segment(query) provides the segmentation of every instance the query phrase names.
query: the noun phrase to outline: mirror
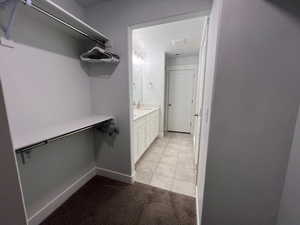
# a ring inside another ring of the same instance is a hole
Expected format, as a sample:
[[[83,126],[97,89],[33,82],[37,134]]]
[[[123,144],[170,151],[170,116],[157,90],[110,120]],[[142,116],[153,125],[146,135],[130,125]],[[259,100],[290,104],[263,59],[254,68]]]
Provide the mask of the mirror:
[[[133,53],[132,62],[133,63],[132,70],[132,81],[133,89],[132,87],[133,93],[133,104],[135,105],[139,105],[143,104],[143,78],[145,75],[146,70],[145,67],[145,61],[143,56],[136,51],[134,49]]]

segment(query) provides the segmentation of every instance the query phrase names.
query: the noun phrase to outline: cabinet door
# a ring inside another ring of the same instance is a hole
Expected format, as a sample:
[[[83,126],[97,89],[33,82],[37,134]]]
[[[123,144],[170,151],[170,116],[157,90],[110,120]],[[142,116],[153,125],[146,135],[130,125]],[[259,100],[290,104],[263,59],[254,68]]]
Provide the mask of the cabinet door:
[[[142,126],[138,126],[137,129],[137,161],[140,157],[142,152],[143,146],[143,131]]]
[[[144,126],[143,119],[141,118],[134,122],[135,124],[134,129],[135,129],[134,133],[136,141],[135,142],[136,149],[135,154],[135,162],[137,162],[143,153],[144,149],[144,136],[145,138],[144,131]]]
[[[154,134],[154,140],[159,134],[159,126],[160,122],[159,115],[159,111],[155,111],[153,117],[154,115],[153,122],[154,126],[153,130],[154,128],[153,134],[154,132],[153,136]]]
[[[138,132],[137,123],[138,122],[134,121],[133,136],[134,134],[133,138],[133,142],[134,156],[134,161],[135,163],[138,159]]]
[[[152,139],[151,134],[151,125],[152,121],[151,120],[151,115],[150,113],[147,117],[146,124],[146,133],[147,131],[146,136],[147,149],[149,147],[152,142],[151,137]]]
[[[151,138],[151,142],[153,142],[155,138],[155,125],[156,127],[155,122],[155,112],[151,114],[151,119],[150,117],[151,121],[151,125],[150,123],[151,129],[151,135],[150,133]]]
[[[154,112],[149,114],[141,118],[136,121],[134,121],[134,140],[135,158],[135,162],[137,162],[141,156],[142,156],[152,143],[158,135],[159,133],[159,113],[160,112],[156,111]]]
[[[141,119],[140,130],[139,128],[140,132],[140,155],[142,155],[146,150],[148,146],[147,145],[147,122],[146,117],[144,117]]]

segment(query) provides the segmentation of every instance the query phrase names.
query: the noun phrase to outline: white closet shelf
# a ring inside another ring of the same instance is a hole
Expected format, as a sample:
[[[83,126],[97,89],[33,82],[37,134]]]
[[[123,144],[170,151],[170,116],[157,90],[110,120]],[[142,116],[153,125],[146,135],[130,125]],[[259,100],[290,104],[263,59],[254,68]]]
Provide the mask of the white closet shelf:
[[[27,151],[35,147],[37,147],[70,135],[81,132],[88,129],[96,127],[103,123],[115,119],[111,116],[101,115],[94,115],[65,123],[53,126],[48,127],[43,129],[31,131],[27,130],[26,132],[21,133],[17,135],[12,135],[13,145],[16,152],[22,153]]]
[[[55,3],[53,1],[49,0],[31,0],[31,4],[30,1],[26,0],[19,0],[28,6],[46,15],[57,22],[58,22],[78,33],[95,42],[102,45],[109,41],[109,38],[81,20]]]

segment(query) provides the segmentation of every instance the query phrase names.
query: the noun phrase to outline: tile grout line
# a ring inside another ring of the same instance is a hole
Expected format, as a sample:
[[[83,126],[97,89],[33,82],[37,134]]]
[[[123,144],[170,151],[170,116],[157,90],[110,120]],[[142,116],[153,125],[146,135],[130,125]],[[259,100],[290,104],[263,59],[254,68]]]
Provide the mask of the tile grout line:
[[[157,187],[163,189],[177,193],[179,192],[173,191],[174,189],[175,182],[184,182],[192,184],[194,184],[194,182],[188,182],[183,180],[177,179],[176,180],[176,175],[178,170],[179,162],[179,156],[182,151],[183,148],[189,148],[184,151],[193,151],[192,146],[189,146],[189,140],[184,138],[185,139],[179,140],[182,139],[178,136],[173,136],[175,137],[171,137],[163,138],[166,140],[161,140],[162,144],[161,142],[162,147],[157,147],[159,148],[163,148],[159,152],[159,159],[155,160],[156,161],[149,160],[149,162],[154,164],[154,168],[150,169],[151,173],[151,177],[149,183],[149,185],[153,186],[151,184],[155,175],[158,175],[163,177],[170,178],[171,182],[170,183],[170,188]],[[170,156],[168,157],[175,156],[171,154],[169,155],[165,154],[166,149],[170,149],[170,144],[178,145],[176,142],[180,143],[185,142],[187,146],[183,145],[182,145],[177,148],[175,148],[176,150],[176,161],[175,165],[174,172],[170,177],[163,175],[159,174],[157,170],[160,164],[161,165],[166,165],[171,167],[171,164],[167,164],[163,162],[162,163],[163,157],[164,157]],[[155,148],[155,143],[154,141],[151,147],[150,145],[149,153],[151,153],[151,148]],[[187,194],[190,196],[194,197],[194,194],[191,195]],[[171,140],[176,140],[175,143]]]

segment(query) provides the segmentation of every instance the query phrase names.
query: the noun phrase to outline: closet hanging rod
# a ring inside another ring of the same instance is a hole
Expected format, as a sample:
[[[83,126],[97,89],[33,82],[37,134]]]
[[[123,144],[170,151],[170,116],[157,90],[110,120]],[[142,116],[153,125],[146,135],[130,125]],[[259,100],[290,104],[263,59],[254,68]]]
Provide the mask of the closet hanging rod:
[[[102,124],[109,123],[110,123],[114,120],[112,119],[108,119],[98,123],[88,126],[78,129],[72,131],[50,138],[44,140],[34,144],[18,149],[16,149],[16,153],[23,153],[31,151],[36,148],[40,146],[45,145],[52,142],[59,140],[72,135],[82,132],[89,129],[95,128]]]
[[[87,130],[100,127],[100,126],[104,126],[111,123],[115,124],[114,119],[110,118],[109,118],[100,122],[90,125],[74,130],[67,132],[63,134],[57,135],[50,138],[47,138],[36,143],[20,148],[15,150],[17,154],[20,154],[21,156],[22,163],[24,164],[26,163],[26,159],[25,155],[29,155],[32,151],[38,150],[38,147],[46,145],[52,142],[54,142],[65,138],[71,136],[75,134],[81,133]],[[113,132],[117,132],[117,129],[116,131]]]
[[[20,0],[24,5],[28,6],[37,11],[49,17],[59,23],[80,34],[82,36],[94,42],[103,46],[106,42],[110,41],[105,37],[101,37],[101,40],[92,37],[86,33],[75,27],[69,23],[47,11],[43,9],[34,3],[33,2],[29,3],[31,4],[27,3],[27,0]]]
[[[53,138],[48,139],[32,145],[30,146],[19,149],[16,150],[16,153],[25,153],[29,151],[34,151],[34,149],[43,145],[45,145],[52,142],[59,140],[72,135],[79,133],[92,128],[98,125],[93,125],[91,126],[90,126],[67,133]]]

